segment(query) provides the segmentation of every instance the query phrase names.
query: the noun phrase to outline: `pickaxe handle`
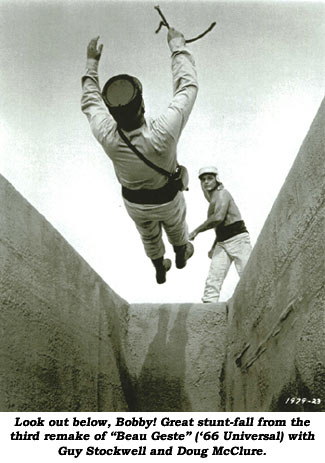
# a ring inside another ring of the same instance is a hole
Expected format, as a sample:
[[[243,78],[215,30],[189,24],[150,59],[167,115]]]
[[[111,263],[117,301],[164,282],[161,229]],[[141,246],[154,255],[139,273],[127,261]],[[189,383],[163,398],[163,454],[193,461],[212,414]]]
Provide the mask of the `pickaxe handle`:
[[[169,29],[170,29],[169,23],[168,23],[159,6],[160,5],[156,5],[154,8],[156,9],[160,16],[162,20],[159,25],[158,29],[154,32],[158,33],[163,25]],[[185,43],[190,43],[195,41],[201,38],[214,28],[214,27],[216,24],[216,22],[213,22],[206,31],[205,31],[196,37],[191,39],[185,40]]]

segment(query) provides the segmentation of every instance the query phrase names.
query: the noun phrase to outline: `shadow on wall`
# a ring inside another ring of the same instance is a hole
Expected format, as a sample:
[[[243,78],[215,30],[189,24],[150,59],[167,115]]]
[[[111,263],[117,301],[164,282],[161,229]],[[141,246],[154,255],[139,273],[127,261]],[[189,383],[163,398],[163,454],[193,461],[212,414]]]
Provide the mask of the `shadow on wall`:
[[[112,347],[114,354],[114,360],[119,373],[119,377],[125,401],[127,405],[127,409],[121,409],[120,405],[115,398],[115,394],[111,394],[115,387],[102,371],[98,378],[98,411],[129,411],[134,395],[129,372],[126,363],[122,346],[122,340],[127,330],[126,323],[129,304],[122,301],[119,305],[117,301],[114,305],[118,310],[102,310],[100,314],[99,334],[102,340],[108,339],[109,343]],[[112,408],[107,408],[105,401],[106,396],[111,396],[112,404]],[[104,352],[99,358],[99,363],[104,364],[108,361]]]
[[[325,272],[324,248],[325,212],[325,150],[325,103],[324,99],[265,223],[234,294],[230,308],[230,321],[227,335],[226,390],[226,410],[231,411],[316,411],[325,411],[325,354],[325,329],[324,318],[325,296],[324,276]]]
[[[175,322],[170,332],[168,330],[170,312],[162,307],[159,310],[159,317],[157,333],[149,347],[143,366],[135,387],[135,393],[133,396],[134,403],[130,404],[130,411],[167,411],[171,412],[178,411],[187,411],[191,410],[190,402],[185,392],[185,350],[188,338],[186,327],[186,322],[188,315],[189,308],[186,310],[179,311]]]
[[[315,389],[318,393],[316,393],[309,387],[305,383],[297,367],[295,371],[295,379],[288,384],[283,388],[278,396],[273,398],[271,405],[271,412],[320,412],[324,411],[324,406],[322,403],[322,399],[318,396],[325,397],[325,394],[319,394],[319,391],[324,391],[325,379],[325,370],[320,366],[319,371],[316,372],[314,379]]]

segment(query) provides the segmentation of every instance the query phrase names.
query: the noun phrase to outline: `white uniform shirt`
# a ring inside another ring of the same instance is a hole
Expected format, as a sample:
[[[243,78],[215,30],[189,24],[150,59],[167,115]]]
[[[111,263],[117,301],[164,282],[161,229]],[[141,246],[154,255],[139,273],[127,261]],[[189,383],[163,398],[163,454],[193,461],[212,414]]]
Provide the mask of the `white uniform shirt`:
[[[139,128],[125,133],[133,145],[146,157],[154,163],[170,172],[174,172],[177,164],[176,153],[177,143],[190,114],[197,95],[198,87],[194,60],[191,54],[186,48],[184,38],[178,37],[171,40],[169,44],[172,54],[173,96],[172,100],[165,112],[156,119],[151,121],[147,121]],[[88,59],[86,72],[82,79],[82,93],[81,106],[88,119],[93,134],[113,163],[116,175],[120,184],[129,189],[158,189],[166,184],[167,178],[146,165],[123,141],[117,131],[117,123],[110,114],[102,98],[98,80],[98,61],[94,59]]]

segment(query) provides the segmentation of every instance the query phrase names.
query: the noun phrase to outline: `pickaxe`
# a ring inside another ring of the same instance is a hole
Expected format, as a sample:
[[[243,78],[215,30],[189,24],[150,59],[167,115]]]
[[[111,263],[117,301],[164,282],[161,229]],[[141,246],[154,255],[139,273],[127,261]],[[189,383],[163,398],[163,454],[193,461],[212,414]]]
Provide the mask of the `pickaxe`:
[[[170,27],[168,22],[167,21],[160,8],[158,4],[157,6],[154,7],[158,12],[162,20],[159,25],[158,29],[154,32],[158,33],[163,25],[169,29]],[[216,22],[213,22],[206,31],[205,31],[196,37],[194,38],[185,40],[186,43],[190,43],[195,41],[201,38],[207,34],[207,33],[213,29],[216,24]]]

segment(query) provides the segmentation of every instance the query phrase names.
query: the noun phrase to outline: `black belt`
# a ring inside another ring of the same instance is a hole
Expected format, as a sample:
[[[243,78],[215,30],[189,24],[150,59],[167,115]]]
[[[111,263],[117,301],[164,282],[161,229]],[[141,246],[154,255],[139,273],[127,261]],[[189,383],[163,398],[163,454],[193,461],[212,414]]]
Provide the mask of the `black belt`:
[[[164,187],[157,189],[149,190],[151,189],[146,189],[132,190],[122,186],[122,196],[127,200],[133,203],[142,204],[163,204],[172,201],[175,197],[178,191],[179,191],[175,182],[172,181],[167,183]]]
[[[242,221],[237,221],[229,225],[225,226],[221,223],[216,229],[217,237],[217,241],[220,242],[224,241],[242,233],[248,232],[245,225],[244,221],[240,220]]]

